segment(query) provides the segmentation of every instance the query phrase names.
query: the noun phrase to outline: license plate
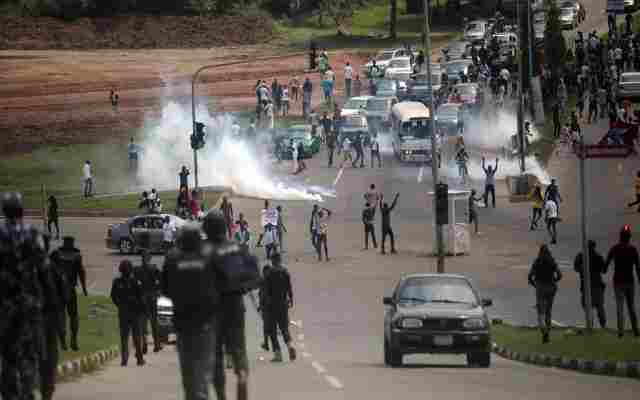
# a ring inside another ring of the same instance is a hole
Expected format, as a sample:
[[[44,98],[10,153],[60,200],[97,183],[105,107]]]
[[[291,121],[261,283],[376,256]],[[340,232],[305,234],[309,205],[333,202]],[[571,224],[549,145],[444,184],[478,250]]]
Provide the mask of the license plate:
[[[434,345],[439,346],[451,346],[453,343],[453,338],[450,334],[445,336],[434,336]]]

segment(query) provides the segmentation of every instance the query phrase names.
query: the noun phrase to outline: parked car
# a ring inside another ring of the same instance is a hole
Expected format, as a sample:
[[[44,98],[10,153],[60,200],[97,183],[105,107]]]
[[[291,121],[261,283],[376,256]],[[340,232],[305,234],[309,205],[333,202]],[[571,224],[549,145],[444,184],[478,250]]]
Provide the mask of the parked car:
[[[563,29],[567,30],[571,30],[577,27],[577,14],[574,7],[564,7],[560,9],[560,13],[559,17],[560,23]]]
[[[163,296],[159,296],[157,299],[158,321],[159,334],[159,338],[161,343],[169,343],[169,334],[175,334],[175,329],[173,321],[174,310],[172,300],[167,297]]]
[[[413,72],[410,57],[406,56],[398,57],[391,60],[385,69],[385,79],[396,80],[398,75],[403,74],[410,74]]]
[[[443,57],[443,61],[447,62],[460,59],[469,58],[471,53],[471,49],[472,43],[466,40],[451,41],[447,46],[442,49]]]
[[[370,131],[374,131],[376,132],[383,128],[387,128],[390,124],[390,115],[392,107],[398,102],[398,98],[394,96],[385,97],[377,96],[376,97],[369,99],[367,103],[366,113],[367,125]]]
[[[275,149],[276,157],[280,160],[291,160],[293,156],[291,141],[295,146],[302,142],[304,151],[302,155],[302,159],[308,159],[320,151],[320,137],[312,135],[311,130],[312,130],[311,125],[294,125],[290,127],[283,133],[276,137]]]
[[[447,75],[448,83],[455,84],[459,80],[460,76],[460,72],[462,72],[466,75],[468,75],[469,66],[473,63],[472,60],[457,60],[448,62],[444,65],[444,69]]]
[[[384,76],[384,72],[391,60],[395,58],[400,57],[410,56],[407,50],[403,48],[399,48],[393,49],[384,50],[378,53],[375,58],[376,64],[379,69],[381,76]],[[372,65],[372,61],[368,61],[362,68],[362,76],[368,76],[369,69]]]
[[[152,252],[161,252],[165,250],[163,247],[163,234],[162,227],[164,223],[164,218],[169,217],[174,226],[178,229],[184,225],[187,221],[174,215],[162,214],[148,214],[146,215],[134,216],[121,223],[113,224],[108,225],[105,241],[107,249],[119,250],[121,254],[132,254],[137,253],[145,247]],[[145,243],[147,238],[150,241]]]
[[[391,297],[384,297],[383,302],[386,307],[384,322],[384,360],[386,365],[397,367],[402,365],[404,355],[425,353],[466,354],[468,364],[483,367],[489,367],[491,363],[491,344],[490,323],[484,307],[492,305],[491,299],[481,299],[469,280],[462,275],[444,274],[415,274],[400,279]]]
[[[436,126],[445,136],[456,136],[463,133],[464,129],[464,118],[463,111],[464,107],[462,104],[452,103],[446,103],[439,106],[436,113]]]
[[[640,100],[640,72],[626,72],[621,74],[620,81],[618,84],[618,88],[616,96],[617,100],[622,100],[626,99],[631,100]]]
[[[489,24],[487,20],[475,20],[470,22],[465,26],[464,33],[464,39],[471,41],[471,40],[484,38],[487,34],[489,30]]]
[[[340,111],[340,116],[344,117],[352,115],[356,115],[362,113],[364,114],[366,110],[366,105],[368,100],[374,96],[359,96],[357,97],[352,97],[347,100],[342,107]]]

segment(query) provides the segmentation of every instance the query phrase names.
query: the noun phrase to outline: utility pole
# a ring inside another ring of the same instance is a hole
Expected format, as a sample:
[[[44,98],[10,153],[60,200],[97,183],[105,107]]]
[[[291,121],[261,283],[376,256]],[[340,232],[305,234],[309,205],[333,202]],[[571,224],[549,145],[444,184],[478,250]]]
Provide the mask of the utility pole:
[[[434,193],[433,200],[434,219],[435,217],[437,198],[437,186],[439,182],[438,160],[437,149],[437,143],[434,130],[435,116],[435,111],[433,105],[433,99],[434,97],[432,84],[431,65],[431,42],[430,38],[429,5],[429,0],[424,0],[424,15],[425,21],[423,39],[423,46],[424,50],[427,85],[429,95],[427,101],[427,107],[429,111],[431,119],[427,124],[428,129],[427,133],[431,139],[431,161],[433,185],[433,191]],[[445,269],[444,256],[443,229],[442,225],[435,224],[435,234],[437,245],[437,273],[444,273]]]
[[[528,42],[528,69],[529,75],[528,73],[529,86],[528,84],[529,92],[529,107],[532,117],[534,116],[535,112],[535,108],[533,96],[533,89],[532,84],[534,73],[533,59],[535,39],[535,34],[533,20],[532,4],[533,0],[527,0],[527,28],[528,36],[527,34]]]
[[[523,89],[523,85],[525,81],[524,70],[524,53],[522,50],[522,39],[524,30],[521,21],[521,13],[520,0],[516,1],[516,8],[518,32],[518,56],[519,62],[518,73],[520,81],[518,87],[518,110],[517,117],[520,160],[520,169],[521,175],[524,175],[525,169],[525,144],[524,121]]]
[[[581,224],[582,253],[583,269],[582,275],[583,279],[584,307],[587,333],[592,333],[593,325],[593,315],[591,291],[591,284],[590,261],[587,236],[586,211],[586,194],[585,163],[586,153],[584,141],[584,135],[580,133],[579,164],[580,170]]]

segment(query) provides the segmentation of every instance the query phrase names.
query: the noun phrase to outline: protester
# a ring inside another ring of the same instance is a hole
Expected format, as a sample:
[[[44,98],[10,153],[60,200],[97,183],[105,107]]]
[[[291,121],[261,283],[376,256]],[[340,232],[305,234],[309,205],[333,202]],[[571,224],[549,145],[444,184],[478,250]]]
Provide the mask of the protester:
[[[486,176],[485,181],[485,186],[484,199],[485,207],[489,207],[488,200],[489,195],[491,195],[493,208],[497,207],[495,206],[495,175],[497,171],[499,162],[499,158],[496,158],[495,167],[489,166],[485,168],[485,159],[486,158],[482,157],[482,168]]]
[[[362,213],[362,220],[364,227],[364,249],[368,251],[369,236],[371,236],[374,249],[377,249],[377,243],[375,235],[375,208],[377,205],[377,203],[373,203],[374,205],[368,202],[367,202],[364,209]]]
[[[324,246],[325,257],[325,261],[328,262],[330,261],[328,254],[328,224],[331,218],[332,212],[325,208],[320,208],[317,213],[317,224],[316,245],[316,249],[318,256],[318,261],[322,261],[322,249]]]
[[[532,202],[532,216],[531,220],[530,229],[531,230],[537,229],[538,223],[542,216],[542,209],[544,204],[544,200],[540,184],[536,184],[531,192],[528,197]]]
[[[228,200],[227,196],[223,196],[221,204],[219,208],[223,215],[227,225],[228,237],[229,239],[233,238],[234,213],[233,208],[232,202]]]
[[[557,223],[559,220],[557,203],[549,198],[544,204],[546,224],[547,224],[547,231],[549,232],[551,239],[551,244],[557,244]]]
[[[382,194],[380,195],[379,202],[382,220],[382,233],[381,254],[386,254],[385,249],[385,242],[388,235],[391,243],[391,254],[396,254],[395,242],[395,238],[393,230],[391,226],[391,213],[395,207],[397,203],[399,196],[397,192],[392,203],[390,206],[386,202],[382,202],[384,198]]]
[[[553,303],[557,289],[557,282],[562,279],[562,274],[547,245],[541,245],[538,256],[535,260],[528,275],[528,283],[536,289],[536,305],[538,313],[538,325],[542,335],[542,342],[547,344],[550,340],[550,334],[552,319],[552,309]]]
[[[92,173],[91,162],[87,159],[83,167],[84,187],[84,197],[87,198],[93,196],[94,184],[94,178]]]
[[[352,88],[353,69],[350,64],[350,62],[347,62],[344,68],[345,91],[345,98],[347,99],[351,98]]]
[[[274,253],[271,258],[272,266],[265,278],[266,306],[269,317],[269,334],[273,348],[274,354],[273,362],[282,362],[283,360],[277,333],[278,329],[282,334],[284,342],[288,349],[290,361],[295,361],[297,356],[295,347],[293,345],[289,331],[289,313],[288,309],[293,307],[293,294],[290,276],[288,271],[282,265],[280,253]]]
[[[121,276],[113,280],[111,291],[111,298],[118,310],[118,314],[121,344],[121,366],[127,366],[129,355],[129,337],[132,336],[138,367],[145,364],[142,348],[142,335],[140,321],[144,308],[142,284],[133,275],[133,266],[129,260],[122,260],[119,269]]]
[[[588,240],[589,261],[591,304],[592,308],[596,309],[597,314],[601,328],[606,329],[606,315],[604,305],[604,296],[605,286],[602,275],[606,273],[606,267],[604,258],[597,252],[595,240]],[[576,255],[574,262],[574,270],[579,274],[580,280],[581,303],[583,308],[586,308],[585,295],[585,289],[583,252],[581,252]]]
[[[158,352],[162,349],[162,345],[160,341],[159,329],[158,310],[157,301],[160,294],[161,284],[161,275],[160,271],[156,265],[150,263],[152,258],[148,249],[142,250],[142,264],[134,269],[134,276],[141,284],[143,298],[142,323],[142,350],[143,354],[147,354],[147,342],[146,337],[148,325],[150,325],[151,329],[154,346],[153,352]]]
[[[50,195],[48,199],[47,222],[47,227],[49,235],[53,234],[52,233],[51,225],[54,224],[56,231],[56,235],[55,239],[59,241],[60,235],[59,221],[58,210],[58,203],[56,198],[54,195]]]
[[[469,224],[474,224],[475,230],[475,234],[478,234],[478,217],[476,207],[476,202],[482,200],[482,198],[476,196],[476,190],[472,188],[468,201]]]
[[[374,160],[376,160],[377,158],[378,164],[378,168],[382,168],[381,158],[380,153],[380,146],[378,136],[377,134],[374,134],[371,140],[370,150],[371,168],[374,168]]]

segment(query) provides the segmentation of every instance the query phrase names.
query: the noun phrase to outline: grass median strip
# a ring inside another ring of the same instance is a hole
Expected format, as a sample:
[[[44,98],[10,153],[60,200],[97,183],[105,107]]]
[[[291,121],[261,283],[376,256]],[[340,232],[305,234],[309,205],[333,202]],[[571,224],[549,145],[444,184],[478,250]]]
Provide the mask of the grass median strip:
[[[540,332],[537,328],[521,327],[516,327],[504,324],[492,325],[492,333],[493,339],[498,345],[520,354],[543,354],[564,357],[571,359],[618,362],[619,361],[640,361],[640,339],[634,336],[629,332],[622,338],[618,338],[616,331],[610,330],[594,329],[593,335],[579,334],[579,329],[573,328],[562,328],[552,329],[550,343],[542,344]]]
[[[80,351],[61,351],[59,363],[71,360],[75,360],[102,350],[106,350],[120,343],[117,310],[109,297],[91,295],[86,297],[79,293],[78,298],[79,325],[80,325],[78,340]],[[94,317],[89,315],[90,308],[95,308],[97,312]],[[90,307],[93,303],[97,307]]]

